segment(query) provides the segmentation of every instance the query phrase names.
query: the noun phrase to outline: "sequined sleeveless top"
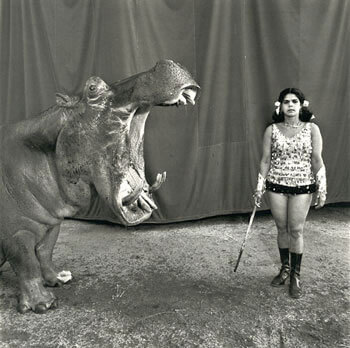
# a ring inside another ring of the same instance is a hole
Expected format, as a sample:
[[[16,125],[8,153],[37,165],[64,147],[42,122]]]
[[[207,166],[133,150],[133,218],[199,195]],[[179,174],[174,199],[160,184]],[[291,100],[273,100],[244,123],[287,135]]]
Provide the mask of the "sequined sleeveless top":
[[[311,126],[309,122],[302,129],[292,137],[285,137],[278,128],[276,124],[272,124],[271,151],[271,157],[270,168],[266,179],[271,182],[276,184],[288,186],[300,186],[312,184],[315,182],[311,164],[312,149]]]

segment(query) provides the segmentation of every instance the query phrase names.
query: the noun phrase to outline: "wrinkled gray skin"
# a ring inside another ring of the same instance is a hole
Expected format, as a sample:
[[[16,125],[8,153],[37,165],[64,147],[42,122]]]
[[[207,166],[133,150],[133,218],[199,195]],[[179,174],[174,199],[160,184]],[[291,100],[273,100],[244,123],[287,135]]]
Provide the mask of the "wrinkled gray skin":
[[[172,61],[166,60],[159,62],[150,70],[108,86],[99,76],[87,79],[82,98],[57,94],[57,104],[36,118],[0,128],[0,265],[9,260],[19,280],[20,292],[18,310],[22,313],[32,310],[37,313],[42,313],[57,306],[57,299],[47,286],[59,286],[62,281],[52,262],[52,252],[57,239],[61,222],[65,217],[84,216],[98,200],[104,204],[113,220],[125,225],[139,224],[149,218],[156,207],[152,198],[152,192],[158,188],[165,179],[165,175],[158,175],[156,182],[151,187],[147,182],[144,171],[143,144],[145,122],[152,106],[159,105],[193,104],[199,87],[186,70]]]

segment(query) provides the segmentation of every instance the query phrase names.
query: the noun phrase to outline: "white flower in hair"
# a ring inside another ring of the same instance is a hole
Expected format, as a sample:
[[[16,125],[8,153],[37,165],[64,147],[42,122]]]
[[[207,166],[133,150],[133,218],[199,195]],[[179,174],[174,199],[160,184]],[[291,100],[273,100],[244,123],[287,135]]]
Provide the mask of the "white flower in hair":
[[[305,100],[304,101],[302,106],[304,107],[308,107],[309,105],[309,101]]]
[[[276,106],[276,110],[275,111],[277,115],[280,113],[280,107],[281,103],[278,101],[277,101],[273,104]]]

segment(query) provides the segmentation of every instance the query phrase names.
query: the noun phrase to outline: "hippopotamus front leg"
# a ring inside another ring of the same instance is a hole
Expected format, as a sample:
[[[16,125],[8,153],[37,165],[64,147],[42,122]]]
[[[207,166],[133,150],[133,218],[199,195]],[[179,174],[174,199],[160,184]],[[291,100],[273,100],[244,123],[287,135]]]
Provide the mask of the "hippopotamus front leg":
[[[55,267],[52,261],[52,256],[54,247],[56,243],[60,229],[60,223],[47,231],[46,235],[40,243],[36,247],[36,251],[37,257],[40,263],[43,278],[45,282],[45,285],[53,287],[56,286],[60,286],[64,283],[69,282],[72,278],[70,271],[64,271],[58,272]]]
[[[19,230],[12,237],[13,239],[10,244],[10,247],[7,251],[7,258],[19,279],[20,293],[18,306],[18,310],[21,314],[31,310],[37,313],[45,313],[48,309],[57,307],[57,300],[53,293],[48,289],[44,287],[44,282],[42,276],[41,267],[35,252],[36,239],[35,234],[27,230]]]

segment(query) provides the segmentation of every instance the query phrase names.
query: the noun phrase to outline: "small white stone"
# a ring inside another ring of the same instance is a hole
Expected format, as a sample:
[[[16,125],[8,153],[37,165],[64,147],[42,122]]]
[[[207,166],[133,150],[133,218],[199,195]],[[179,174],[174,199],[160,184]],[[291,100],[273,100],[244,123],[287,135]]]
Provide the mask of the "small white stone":
[[[59,272],[57,276],[57,279],[64,283],[66,283],[71,280],[72,280],[72,275],[70,271],[66,271],[62,270],[64,271]]]

